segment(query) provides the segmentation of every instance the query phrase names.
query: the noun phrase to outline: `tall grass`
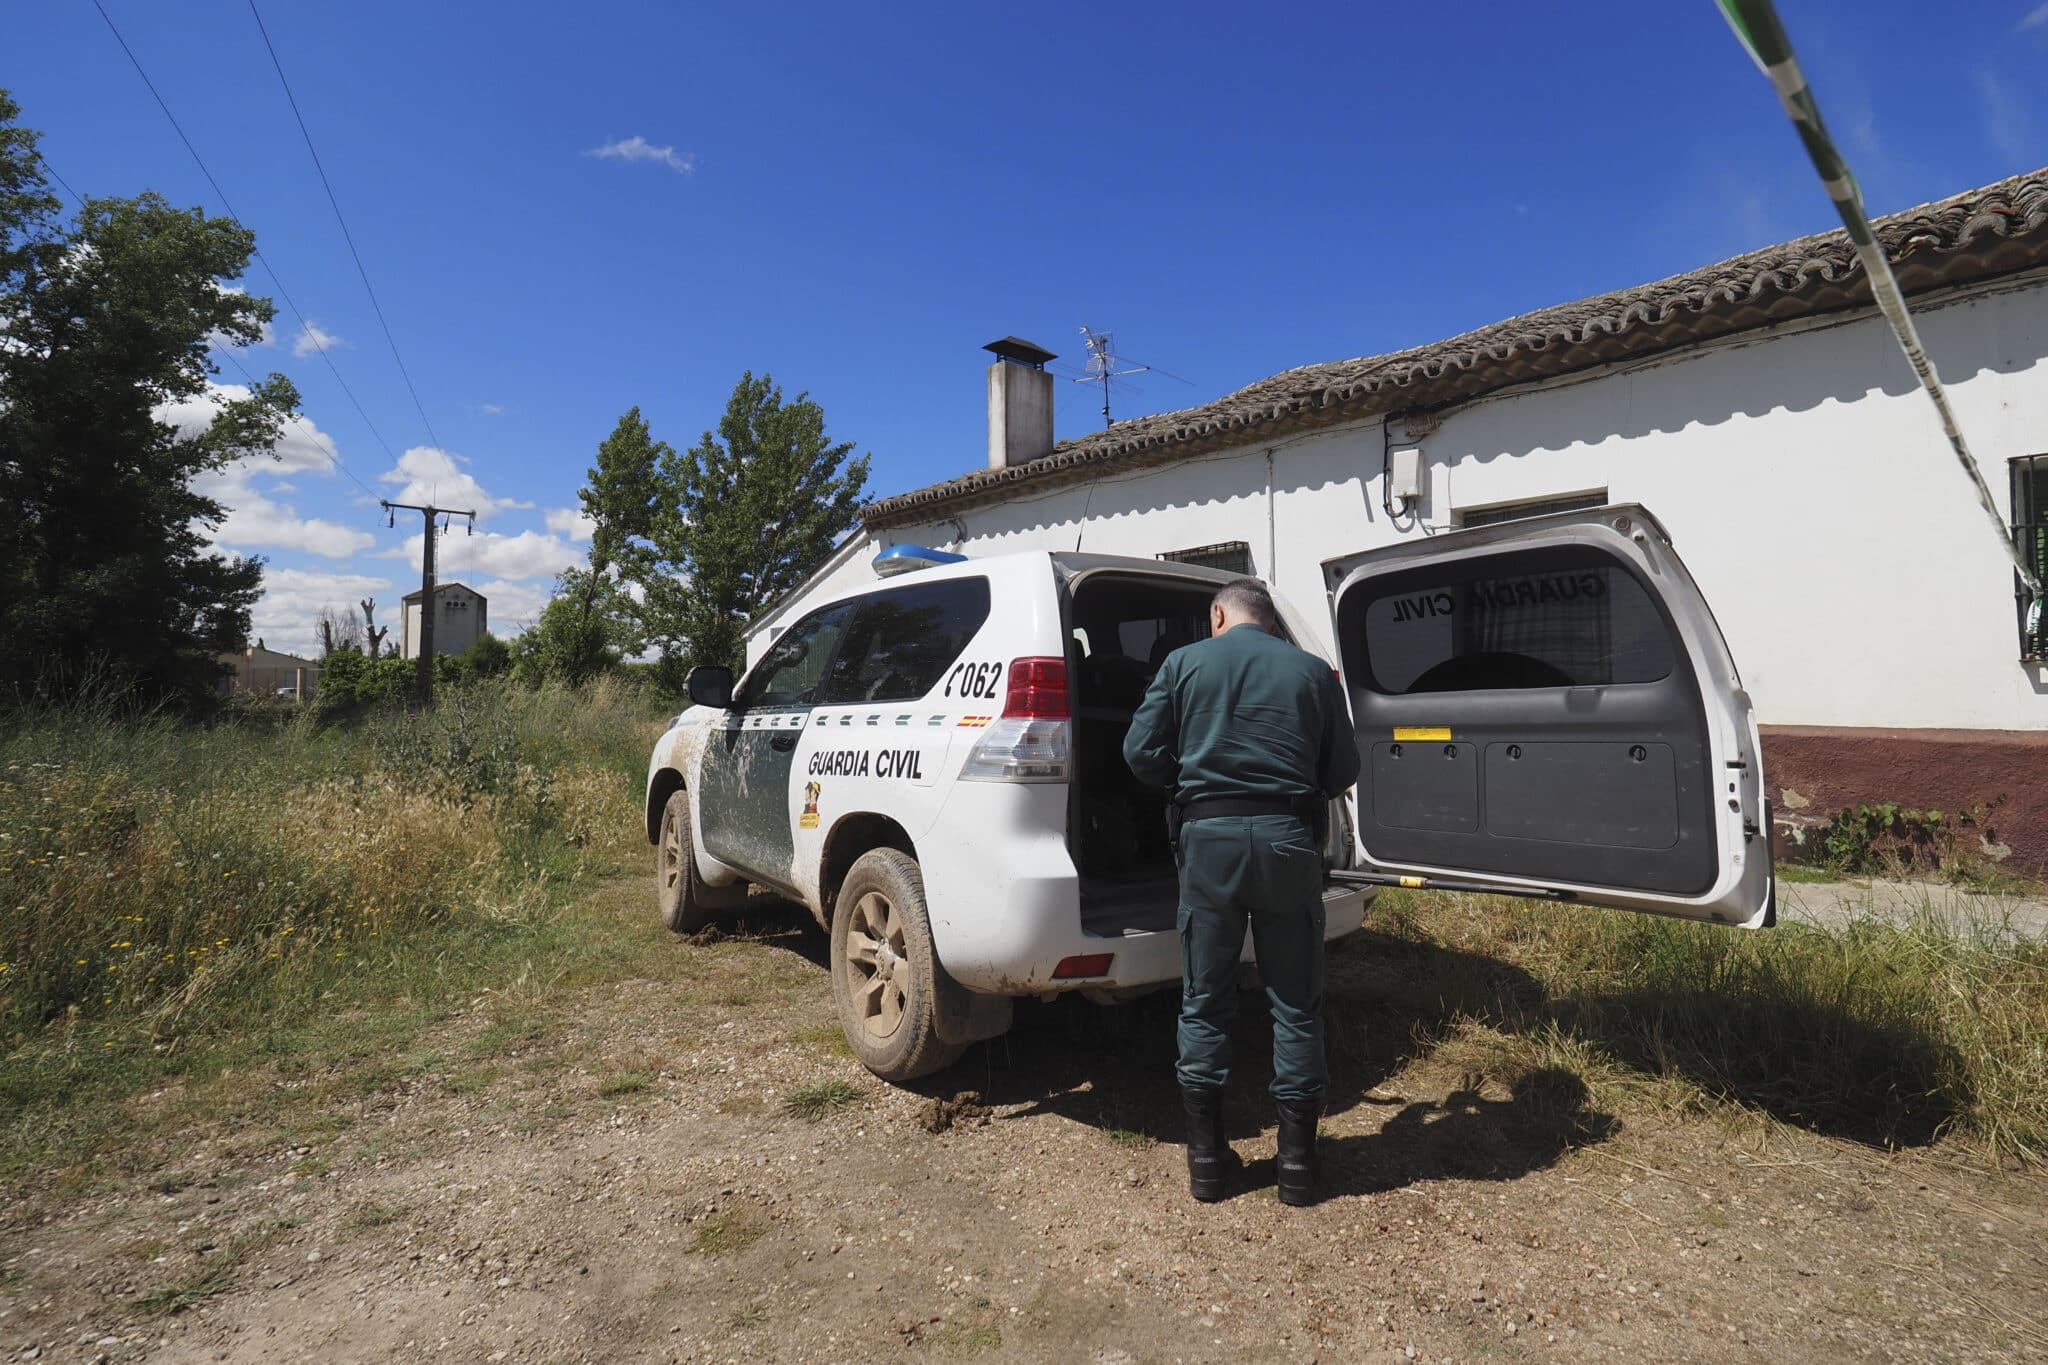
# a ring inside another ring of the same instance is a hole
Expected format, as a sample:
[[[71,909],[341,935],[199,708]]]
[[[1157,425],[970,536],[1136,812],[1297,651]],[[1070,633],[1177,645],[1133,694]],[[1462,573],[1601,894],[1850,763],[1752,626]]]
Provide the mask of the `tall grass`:
[[[1997,926],[1929,910],[1907,923],[1861,922],[1837,931],[1793,924],[1751,933],[1607,911],[1468,897],[1389,896],[1378,914],[1386,931],[1415,957],[1397,990],[1443,998],[1407,1001],[1411,1008],[1482,1038],[1504,1061],[1557,1062],[1624,1080],[1655,1079],[1684,1102],[1731,1101],[1805,1127],[1879,1145],[1914,1145],[1956,1132],[2001,1158],[2048,1159],[2048,944]]]
[[[281,722],[246,720],[205,728],[122,712],[117,703],[15,715],[0,740],[0,1037],[13,1049],[156,1046],[235,1020],[250,1005],[312,1007],[373,955],[381,959],[422,935],[546,915],[562,887],[617,861],[645,840],[637,815],[637,780],[658,721],[635,689],[604,681],[577,691],[485,682],[452,692],[432,713],[374,715],[346,727],[320,727],[305,713]]]

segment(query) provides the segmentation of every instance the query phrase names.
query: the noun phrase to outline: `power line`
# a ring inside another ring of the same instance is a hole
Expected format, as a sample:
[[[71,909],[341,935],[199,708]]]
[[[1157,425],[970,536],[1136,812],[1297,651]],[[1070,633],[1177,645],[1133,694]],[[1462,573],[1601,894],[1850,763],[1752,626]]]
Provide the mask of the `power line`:
[[[383,311],[304,119],[254,0],[249,0],[250,8],[329,201],[395,361],[434,447],[448,465],[452,474],[459,475],[433,429]]]
[[[37,149],[36,154],[38,160],[49,174],[82,208],[85,202],[83,196],[70,186],[42,153]]]
[[[379,494],[365,483],[343,463],[331,441],[325,438],[301,413],[293,412],[291,416],[306,432],[320,452],[330,461],[334,468],[344,474],[371,498],[380,498]],[[216,352],[230,363],[243,375],[253,390],[259,382],[236,354],[216,346]]]
[[[340,373],[320,336],[300,309],[261,250],[252,247],[252,255],[263,267],[281,297],[301,324],[302,334],[316,349],[346,396],[387,457],[396,467],[398,459]],[[225,193],[108,13],[100,0],[92,1],[112,34],[203,174],[230,218],[247,231],[247,225],[234,210]]]

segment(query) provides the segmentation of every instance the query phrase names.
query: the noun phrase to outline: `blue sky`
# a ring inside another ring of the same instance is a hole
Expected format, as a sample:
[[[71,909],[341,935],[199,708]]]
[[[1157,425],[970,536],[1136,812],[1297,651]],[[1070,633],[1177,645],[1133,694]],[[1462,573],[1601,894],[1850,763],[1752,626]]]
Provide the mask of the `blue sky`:
[[[298,382],[308,418],[365,486],[480,505],[477,535],[452,539],[442,573],[483,588],[501,634],[532,618],[555,571],[581,557],[574,496],[597,443],[633,404],[678,448],[713,424],[741,370],[765,371],[822,402],[833,434],[873,453],[873,490],[899,492],[983,463],[983,343],[1014,332],[1081,364],[1080,325],[1113,330],[1126,356],[1166,369],[1118,395],[1119,416],[1190,406],[1290,366],[1413,346],[1555,302],[1636,284],[1831,225],[1831,213],[1772,94],[1707,0],[1434,6],[483,3],[259,2],[440,444],[434,449],[381,334],[244,0],[103,0],[382,435],[358,416],[287,314],[242,363]],[[1874,212],[1894,210],[2048,163],[2048,3],[1780,0],[1780,9]],[[1,74],[64,180],[88,195],[159,189],[177,203],[221,207],[88,0],[15,6]],[[417,517],[394,530],[297,428],[281,463],[234,470],[216,485],[233,510],[220,542],[272,562],[256,630],[274,647],[307,647],[315,610],[374,594],[388,619],[416,579]],[[1091,390],[1066,385],[1057,414],[1062,439],[1100,424]]]

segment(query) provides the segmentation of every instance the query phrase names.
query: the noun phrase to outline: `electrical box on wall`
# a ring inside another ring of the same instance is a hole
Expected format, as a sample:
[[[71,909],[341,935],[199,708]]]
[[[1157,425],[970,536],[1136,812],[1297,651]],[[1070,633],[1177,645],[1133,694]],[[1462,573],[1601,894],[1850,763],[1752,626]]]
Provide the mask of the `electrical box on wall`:
[[[1423,493],[1423,471],[1422,452],[1419,443],[1392,447],[1389,453],[1388,472],[1388,492],[1390,500],[1403,511],[1414,511],[1420,506]]]

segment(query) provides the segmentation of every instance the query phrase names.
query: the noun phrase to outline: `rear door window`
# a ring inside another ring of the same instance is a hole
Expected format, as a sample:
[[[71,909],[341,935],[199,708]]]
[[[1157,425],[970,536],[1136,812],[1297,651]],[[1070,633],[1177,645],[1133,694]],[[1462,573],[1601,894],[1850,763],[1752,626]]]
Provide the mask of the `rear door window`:
[[[1526,551],[1391,574],[1368,591],[1346,595],[1346,632],[1365,641],[1370,686],[1385,695],[1478,690],[1502,690],[1657,682],[1672,673],[1675,649],[1672,628],[1654,597],[1626,566],[1589,547],[1570,546]]]
[[[903,701],[929,695],[986,622],[991,606],[989,581],[981,576],[911,584],[874,593],[857,600],[844,640],[818,698],[820,704]]]

